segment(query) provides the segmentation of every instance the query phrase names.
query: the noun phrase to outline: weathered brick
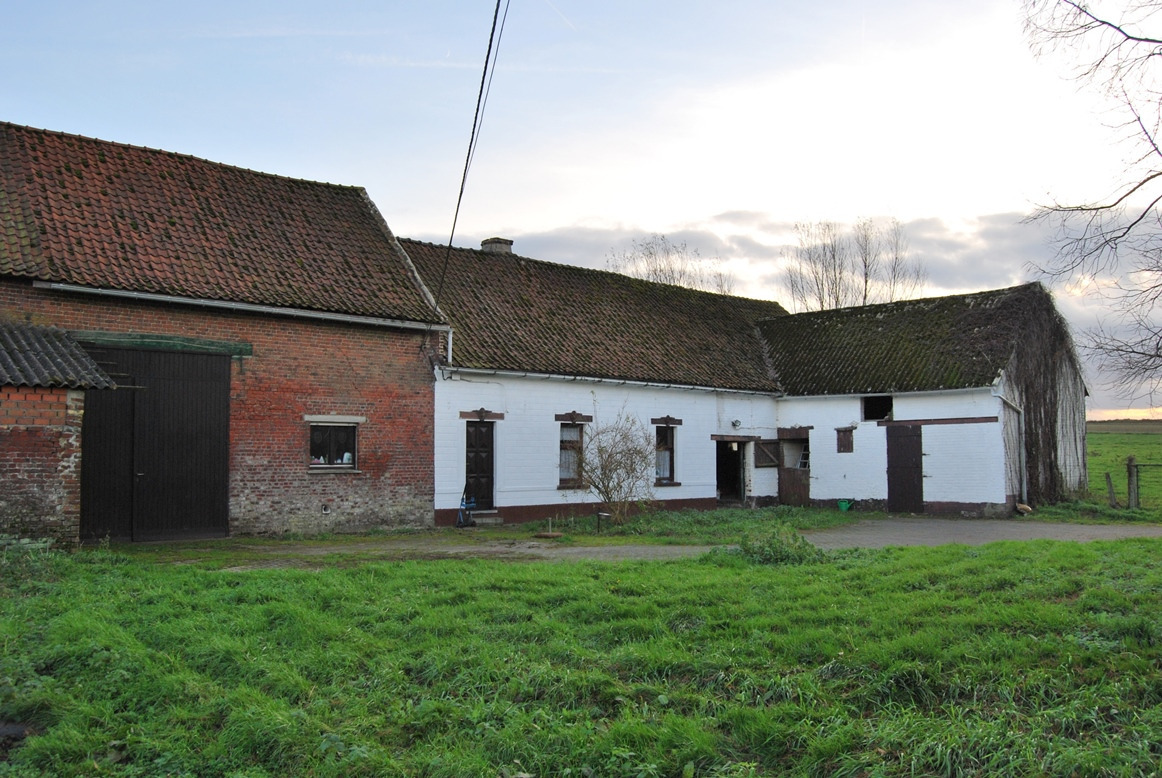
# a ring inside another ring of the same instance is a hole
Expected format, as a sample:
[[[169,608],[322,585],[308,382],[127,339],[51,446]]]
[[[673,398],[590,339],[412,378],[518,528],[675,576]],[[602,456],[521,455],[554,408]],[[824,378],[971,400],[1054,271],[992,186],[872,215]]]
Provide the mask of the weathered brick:
[[[424,334],[419,332],[202,309],[188,306],[143,303],[35,289],[21,282],[0,281],[0,316],[70,329],[180,336],[250,344],[253,356],[233,358],[231,383],[229,518],[231,533],[350,531],[382,526],[431,525],[433,518],[432,370],[423,349]],[[359,472],[321,473],[309,469],[309,426],[303,416],[324,414],[367,417],[359,430]],[[55,429],[72,429],[79,450],[81,409],[70,406],[58,392],[7,387],[0,395],[0,428],[27,424]],[[52,468],[79,477],[79,458],[66,467],[64,454]],[[26,506],[20,510],[51,514],[51,510]]]

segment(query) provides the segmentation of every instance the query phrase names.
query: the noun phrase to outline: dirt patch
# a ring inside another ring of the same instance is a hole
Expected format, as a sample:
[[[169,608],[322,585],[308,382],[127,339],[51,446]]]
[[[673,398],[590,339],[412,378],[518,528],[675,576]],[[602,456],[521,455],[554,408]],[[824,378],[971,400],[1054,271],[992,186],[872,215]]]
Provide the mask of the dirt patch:
[[[309,542],[274,546],[240,543],[234,547],[239,552],[257,557],[269,555],[269,559],[253,559],[247,563],[222,569],[228,571],[282,568],[320,569],[345,564],[341,558],[346,557],[350,565],[370,561],[404,561],[476,558],[515,561],[557,561],[580,560],[615,561],[634,560],[662,560],[698,556],[710,550],[712,545],[622,545],[578,546],[556,542],[551,539],[513,540],[485,540],[461,544],[438,542],[425,538],[388,538],[341,543],[313,544]],[[325,564],[319,557],[328,557]]]
[[[404,561],[478,558],[511,561],[597,561],[664,560],[697,557],[711,550],[715,546],[632,544],[587,545],[541,538],[496,540],[469,533],[452,537],[426,535],[366,538],[344,542],[249,542],[243,538],[231,543],[231,550],[248,561],[222,569],[229,571],[286,568],[315,570],[363,564],[374,561]],[[1000,541],[1046,539],[1081,542],[1139,537],[1162,537],[1161,525],[1089,525],[1006,520],[948,519],[925,517],[901,517],[870,519],[839,527],[801,532],[813,544],[824,549],[956,544],[977,545]],[[189,564],[204,561],[194,554],[174,563]]]

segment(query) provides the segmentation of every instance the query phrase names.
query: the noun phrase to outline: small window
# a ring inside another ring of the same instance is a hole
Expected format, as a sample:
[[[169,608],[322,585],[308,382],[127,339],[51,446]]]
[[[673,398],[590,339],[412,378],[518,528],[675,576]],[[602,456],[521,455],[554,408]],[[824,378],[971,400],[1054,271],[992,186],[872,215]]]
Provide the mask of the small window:
[[[582,458],[584,435],[584,425],[573,423],[561,423],[560,429],[559,482],[559,488],[581,488],[583,483],[582,472]]]
[[[758,468],[778,467],[778,440],[761,440],[755,441],[754,452],[754,466]]]
[[[837,438],[837,453],[853,453],[854,449],[853,433],[855,429],[852,427],[836,428]]]
[[[674,472],[674,454],[675,428],[670,426],[658,426],[656,430],[656,483],[668,485],[675,483]]]
[[[866,396],[862,398],[863,411],[862,412],[863,420],[873,421],[874,420],[886,420],[892,418],[893,408],[893,398],[889,395],[878,395],[876,396]]]
[[[310,427],[310,467],[315,468],[340,469],[355,469],[357,465],[357,424],[322,424],[312,423]]]

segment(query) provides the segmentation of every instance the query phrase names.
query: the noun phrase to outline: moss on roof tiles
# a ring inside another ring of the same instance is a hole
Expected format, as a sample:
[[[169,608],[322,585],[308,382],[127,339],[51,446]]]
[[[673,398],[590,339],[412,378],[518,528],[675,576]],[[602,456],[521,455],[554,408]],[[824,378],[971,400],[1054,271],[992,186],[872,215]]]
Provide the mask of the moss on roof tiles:
[[[787,393],[796,396],[902,392],[989,386],[1011,360],[1027,316],[1043,314],[1046,305],[1052,307],[1051,299],[1041,284],[1034,283],[1000,290],[795,315],[768,320],[760,324],[780,381]]]
[[[0,123],[0,274],[98,287],[425,322],[441,321],[424,294],[410,265],[395,247],[394,238],[362,188],[298,180],[246,170],[178,154]]]
[[[447,247],[411,240],[400,241],[434,294],[441,285],[440,306],[455,328],[454,364],[461,367],[764,391],[779,389],[765,361],[755,324],[761,318],[785,315],[785,310],[775,302],[720,295],[645,281],[609,272],[546,262],[517,255]]]

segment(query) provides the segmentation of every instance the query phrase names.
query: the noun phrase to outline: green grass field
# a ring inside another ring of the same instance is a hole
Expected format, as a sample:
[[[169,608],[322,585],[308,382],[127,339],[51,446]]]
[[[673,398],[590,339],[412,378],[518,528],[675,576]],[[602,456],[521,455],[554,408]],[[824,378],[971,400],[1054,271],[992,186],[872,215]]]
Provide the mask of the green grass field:
[[[1149,775],[1162,759],[1162,540],[1080,544],[1044,542],[847,552],[802,565],[758,565],[802,550],[784,538],[751,540],[751,557],[722,552],[683,562],[513,564],[485,561],[374,562],[347,567],[229,571],[229,552],[220,547],[211,563],[175,564],[166,549],[92,550],[66,555],[13,549],[0,553],[0,719],[31,724],[37,733],[0,760],[0,776],[400,776]]]
[[[1147,465],[1139,469],[1141,503],[1145,508],[1162,509],[1162,421],[1109,421],[1087,423],[1088,474],[1091,499],[1104,502],[1108,495],[1105,474],[1110,473],[1118,503],[1124,507],[1127,503],[1127,457],[1134,456],[1139,463]]]

